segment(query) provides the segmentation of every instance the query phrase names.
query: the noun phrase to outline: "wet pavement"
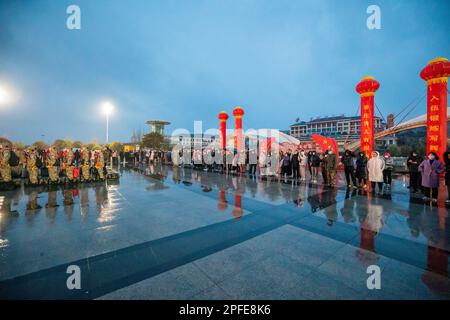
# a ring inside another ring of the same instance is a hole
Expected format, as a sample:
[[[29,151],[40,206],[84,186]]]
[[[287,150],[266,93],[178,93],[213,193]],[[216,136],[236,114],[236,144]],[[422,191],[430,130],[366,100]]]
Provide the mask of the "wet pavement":
[[[320,184],[304,184],[284,183],[180,168],[158,167],[122,169],[119,183],[81,185],[76,188],[28,188],[0,193],[0,298],[77,299],[400,299],[450,299],[449,265],[450,239],[450,218],[442,198],[437,206],[422,203],[419,195],[410,196],[405,176],[396,176],[391,192],[377,196],[362,191],[346,190],[340,178],[341,187],[333,189],[325,188]],[[367,286],[367,268],[375,264],[381,269],[381,289],[370,290]],[[81,289],[68,290],[66,283],[70,264],[81,269]]]

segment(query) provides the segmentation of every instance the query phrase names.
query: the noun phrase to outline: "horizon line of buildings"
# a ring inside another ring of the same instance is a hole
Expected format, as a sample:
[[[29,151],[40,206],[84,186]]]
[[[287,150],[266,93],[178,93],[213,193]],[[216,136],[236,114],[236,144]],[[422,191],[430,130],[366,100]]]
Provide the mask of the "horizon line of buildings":
[[[360,138],[361,121],[360,116],[346,116],[344,114],[337,116],[327,116],[312,118],[308,121],[301,121],[298,119],[294,124],[290,125],[288,130],[279,130],[303,142],[310,142],[312,134],[318,134],[336,139],[340,147],[346,143]],[[166,136],[164,132],[164,128],[169,122],[158,120],[152,120],[145,122],[151,126],[151,132],[156,132],[170,139],[171,143],[175,144],[180,143],[183,145],[190,145],[199,144],[206,146],[215,141],[218,137],[212,135],[184,134],[177,136]],[[374,116],[374,131],[378,132],[394,126],[394,115],[388,114],[386,121],[378,116]],[[390,145],[395,145],[397,142],[395,135],[376,140],[377,147],[385,148]],[[131,148],[136,142],[123,143]]]

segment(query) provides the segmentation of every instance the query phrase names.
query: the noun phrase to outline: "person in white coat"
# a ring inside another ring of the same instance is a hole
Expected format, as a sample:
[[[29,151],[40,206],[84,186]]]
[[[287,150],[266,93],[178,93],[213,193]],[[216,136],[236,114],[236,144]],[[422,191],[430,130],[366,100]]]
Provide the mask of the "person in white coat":
[[[301,181],[306,181],[306,170],[308,162],[308,158],[303,149],[302,149],[299,156],[300,167],[300,171]]]
[[[379,152],[373,150],[371,159],[367,162],[368,177],[372,187],[372,192],[375,193],[376,187],[376,185],[378,185],[379,193],[383,192],[382,191],[383,185],[383,171],[385,167],[385,163],[383,159],[380,158]]]
[[[266,175],[267,177],[267,165],[266,160],[267,162],[267,156],[265,151],[261,151],[259,155],[259,160],[258,158],[260,174],[263,179]]]

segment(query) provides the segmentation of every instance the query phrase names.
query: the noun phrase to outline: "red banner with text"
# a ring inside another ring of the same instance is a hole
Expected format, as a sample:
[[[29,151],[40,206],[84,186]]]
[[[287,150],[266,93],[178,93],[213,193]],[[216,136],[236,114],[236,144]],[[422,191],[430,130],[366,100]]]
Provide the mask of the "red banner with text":
[[[446,150],[447,136],[447,83],[443,81],[441,82],[428,84],[427,107],[427,154],[430,152],[435,152],[442,160],[443,154]]]
[[[374,149],[374,95],[367,95],[365,96],[361,96],[361,126],[360,130],[361,134],[360,138],[361,150],[365,152],[368,157],[370,157]]]

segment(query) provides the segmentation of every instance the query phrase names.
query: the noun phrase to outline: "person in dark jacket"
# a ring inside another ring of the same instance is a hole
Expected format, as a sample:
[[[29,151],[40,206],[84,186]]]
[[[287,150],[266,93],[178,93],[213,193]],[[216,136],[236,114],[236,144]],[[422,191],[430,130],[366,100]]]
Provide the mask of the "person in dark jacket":
[[[356,175],[357,181],[358,181],[361,188],[366,189],[367,189],[367,164],[368,160],[366,156],[364,151],[360,151],[357,158],[356,163]]]
[[[357,183],[355,175],[354,157],[353,153],[349,150],[346,150],[341,160],[344,166],[345,178],[346,178],[347,186],[348,188],[352,187],[356,189],[357,187]]]
[[[311,182],[316,183],[317,181],[318,172],[320,165],[320,159],[316,152],[317,151],[312,151],[309,166],[310,164],[311,172]]]
[[[256,151],[256,150],[251,149],[253,150],[250,150],[248,155],[247,160],[249,164],[250,174],[251,175],[255,176],[256,174],[258,159],[258,155]]]
[[[419,190],[420,183],[421,179],[421,175],[418,169],[418,168],[422,161],[421,157],[417,154],[417,152],[413,150],[407,160],[407,166],[409,171],[410,179],[410,191],[414,193],[418,192]]]
[[[291,158],[291,164],[292,168],[293,180],[296,181],[300,178],[300,174],[299,172],[300,168],[299,155],[297,150],[294,150],[294,152]]]
[[[446,187],[447,185],[448,196],[447,200],[446,201],[445,200],[446,204],[450,204],[450,149],[446,149],[448,150],[443,154],[444,162],[445,166],[446,166],[445,181]]]
[[[285,176],[291,176],[292,172],[291,159],[291,155],[289,151],[283,155],[282,160],[281,176],[285,178],[287,177]]]

